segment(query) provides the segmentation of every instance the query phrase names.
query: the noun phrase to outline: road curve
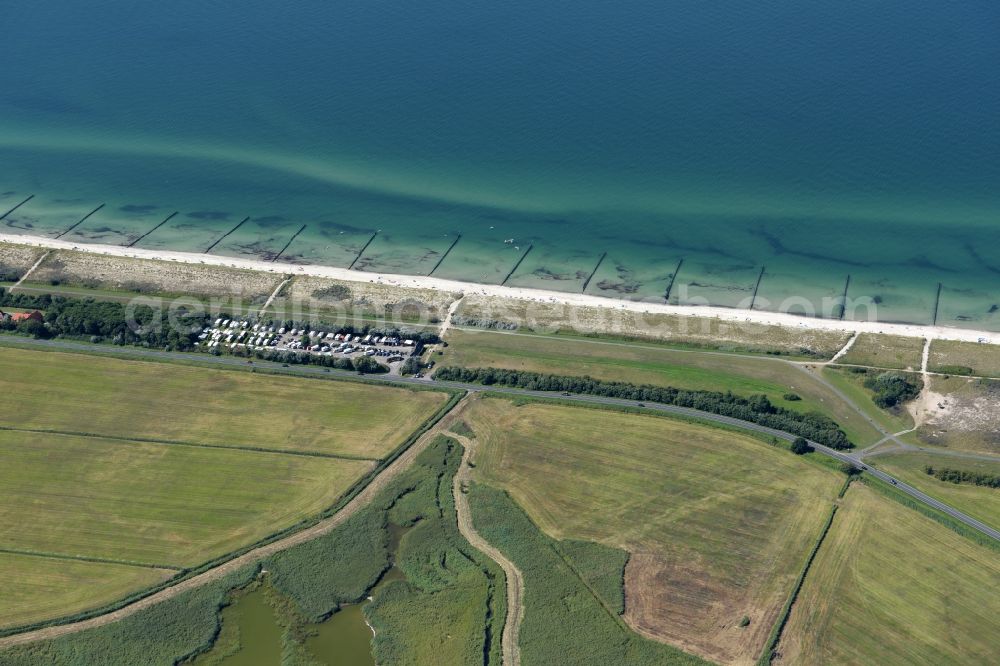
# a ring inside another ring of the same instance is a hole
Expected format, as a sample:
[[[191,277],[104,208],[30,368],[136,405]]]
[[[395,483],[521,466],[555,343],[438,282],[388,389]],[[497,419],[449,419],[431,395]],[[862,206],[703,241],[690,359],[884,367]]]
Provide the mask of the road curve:
[[[502,666],[520,666],[519,633],[523,613],[524,583],[522,574],[515,564],[476,531],[472,519],[467,497],[462,487],[471,479],[469,462],[474,450],[474,441],[451,432],[448,436],[459,441],[463,447],[463,454],[460,468],[453,479],[453,491],[459,531],[470,544],[500,566],[504,572],[506,581],[506,601],[507,611],[501,639]]]
[[[246,361],[238,358],[185,352],[167,352],[138,348],[116,347],[58,340],[38,340],[1,337],[0,345],[61,349],[91,353],[110,353],[116,356],[128,356],[140,359],[170,359],[224,367],[246,367]],[[428,378],[390,377],[367,375],[366,380],[373,381],[456,389],[471,392],[489,391],[503,394],[545,398],[557,398],[564,401],[626,407],[638,407],[637,401],[597,396],[575,394],[566,396],[552,392],[434,380]],[[940,511],[983,534],[1000,541],[1000,531],[991,527],[881,471],[864,464],[851,455],[814,442],[809,442],[820,453],[863,469],[874,476],[893,485],[902,492],[922,503]],[[648,410],[679,415],[719,423],[792,441],[796,435],[737,419],[688,408],[646,402],[643,407]],[[350,373],[314,366],[296,366],[284,367],[278,363],[254,360],[255,366],[295,376],[358,376]]]

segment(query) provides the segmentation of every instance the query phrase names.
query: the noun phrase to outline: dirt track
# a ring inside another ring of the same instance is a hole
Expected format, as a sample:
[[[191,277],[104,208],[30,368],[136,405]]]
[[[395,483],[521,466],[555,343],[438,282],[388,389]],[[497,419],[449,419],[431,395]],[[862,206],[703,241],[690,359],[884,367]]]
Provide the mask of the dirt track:
[[[313,526],[279,540],[255,549],[198,575],[180,582],[117,610],[87,620],[49,627],[10,636],[0,639],[0,649],[35,641],[51,639],[77,632],[110,624],[145,609],[173,598],[184,592],[219,579],[229,573],[279,552],[326,534],[341,524],[370,501],[395,478],[412,464],[415,459],[439,433],[448,427],[464,406],[464,399],[375,478],[356,496],[334,515]]]
[[[504,571],[506,580],[507,614],[501,640],[502,652],[502,662],[504,666],[520,666],[520,655],[518,637],[523,611],[523,599],[524,587],[523,576],[516,566],[497,549],[477,533],[473,525],[467,497],[462,491],[462,484],[469,482],[471,469],[468,463],[474,451],[475,441],[449,432],[449,436],[462,443],[464,449],[461,466],[453,481],[453,489],[459,530],[463,537],[478,550],[498,564]]]

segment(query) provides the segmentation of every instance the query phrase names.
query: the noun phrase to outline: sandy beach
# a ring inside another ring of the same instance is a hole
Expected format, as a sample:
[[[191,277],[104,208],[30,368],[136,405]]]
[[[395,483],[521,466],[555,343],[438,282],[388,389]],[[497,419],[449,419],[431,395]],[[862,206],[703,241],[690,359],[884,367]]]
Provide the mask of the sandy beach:
[[[280,274],[306,275],[360,283],[378,283],[404,288],[434,289],[453,294],[478,294],[486,297],[609,309],[635,312],[718,319],[727,322],[739,322],[795,328],[862,333],[878,333],[932,339],[1000,344],[1000,333],[959,328],[862,321],[823,319],[799,316],[792,314],[754,310],[613,300],[592,295],[469,283],[432,277],[364,272],[319,265],[301,265],[207,254],[133,248],[108,245],[74,243],[37,236],[0,234],[0,242],[38,247],[54,250],[75,250],[101,255],[229,267]]]

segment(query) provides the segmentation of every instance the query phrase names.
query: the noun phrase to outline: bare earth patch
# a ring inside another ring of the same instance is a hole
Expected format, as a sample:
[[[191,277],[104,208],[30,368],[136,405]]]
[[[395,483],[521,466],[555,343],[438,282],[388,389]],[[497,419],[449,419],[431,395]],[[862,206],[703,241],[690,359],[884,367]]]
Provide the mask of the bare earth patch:
[[[916,433],[923,443],[951,448],[1000,454],[1000,382],[991,380],[957,377],[932,377],[926,399],[920,401],[922,408],[922,424]]]

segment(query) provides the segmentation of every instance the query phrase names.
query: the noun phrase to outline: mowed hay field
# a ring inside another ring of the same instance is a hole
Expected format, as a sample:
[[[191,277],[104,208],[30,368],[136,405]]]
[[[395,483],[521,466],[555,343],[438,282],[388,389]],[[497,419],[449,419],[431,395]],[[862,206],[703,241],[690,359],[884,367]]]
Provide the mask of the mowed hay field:
[[[252,447],[378,458],[391,452],[427,417],[447,400],[447,394],[341,381],[320,381],[186,366],[7,348],[0,350],[0,372],[8,389],[0,406],[0,425],[131,438],[161,439],[214,445]]]
[[[111,602],[134,589],[154,584],[174,575],[176,571],[114,564],[0,553],[0,628],[28,623],[49,617],[70,614],[93,606]]]
[[[553,538],[589,540],[624,549],[631,554],[625,573],[626,619],[637,631],[713,660],[730,663],[751,663],[757,658],[843,480],[839,474],[810,464],[786,452],[741,434],[677,420],[594,409],[534,403],[518,405],[507,400],[489,397],[472,404],[464,416],[479,441],[476,473],[480,481],[507,490],[543,531]],[[737,627],[744,614],[752,620],[748,628]]]
[[[12,555],[0,559],[0,626],[16,626],[99,607],[176,573],[232,552],[327,509],[447,400],[446,394],[336,381],[323,381],[69,354],[0,349],[0,368],[7,390],[0,406],[0,552]]]
[[[868,664],[891,665],[996,664],[1000,645],[1000,595],[996,594],[1000,573],[1000,558],[996,552],[962,537],[920,513],[892,501],[858,482],[851,486],[806,579],[778,648],[781,664]]]
[[[373,467],[371,462],[211,448],[125,442],[88,437],[0,431],[0,549],[49,552],[180,567],[193,565],[229,551],[331,506],[351,483]]]
[[[588,375],[596,379],[682,388],[694,390],[731,391],[739,395],[765,394],[773,404],[798,411],[818,411],[835,420],[856,444],[863,445],[876,442],[882,436],[875,428],[832,390],[804,369],[780,359],[765,357],[756,358],[725,353],[672,349],[647,343],[628,343],[519,334],[451,329],[447,336],[449,345],[442,356],[432,357],[440,366],[490,367],[574,376]],[[783,397],[794,392],[802,400],[790,401]]]

